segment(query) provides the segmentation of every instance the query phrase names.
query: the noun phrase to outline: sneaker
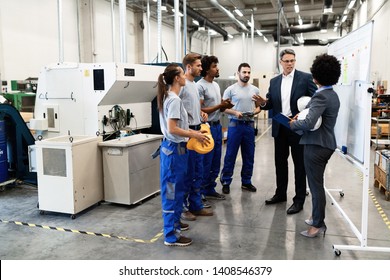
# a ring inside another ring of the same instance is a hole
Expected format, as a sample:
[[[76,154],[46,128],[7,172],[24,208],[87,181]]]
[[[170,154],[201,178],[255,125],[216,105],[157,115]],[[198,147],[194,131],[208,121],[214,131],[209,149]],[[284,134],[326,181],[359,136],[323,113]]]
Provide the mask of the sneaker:
[[[180,225],[181,231],[185,231],[189,230],[189,225],[181,222],[180,220]]]
[[[207,202],[207,199],[204,203],[202,200],[203,208],[210,208],[213,206],[211,204]]]
[[[191,245],[192,241],[192,239],[184,236],[180,236],[180,238],[174,242],[170,242],[164,241],[164,245],[169,246],[176,246],[183,247]]]
[[[250,191],[251,192],[255,192],[257,191],[256,187],[251,184],[243,184],[241,188],[244,190]]]
[[[190,211],[186,211],[181,214],[181,219],[188,221],[194,221],[196,220],[196,216],[194,216]]]
[[[218,200],[224,200],[226,199],[224,195],[217,193],[219,192],[215,192],[211,194],[206,194],[206,198]]]
[[[223,185],[222,190],[223,193],[225,194],[229,194],[230,192],[230,186],[228,185]]]
[[[203,208],[203,209],[195,211],[191,211],[191,213],[197,216],[212,216],[213,214],[213,210],[211,208],[207,209]]]

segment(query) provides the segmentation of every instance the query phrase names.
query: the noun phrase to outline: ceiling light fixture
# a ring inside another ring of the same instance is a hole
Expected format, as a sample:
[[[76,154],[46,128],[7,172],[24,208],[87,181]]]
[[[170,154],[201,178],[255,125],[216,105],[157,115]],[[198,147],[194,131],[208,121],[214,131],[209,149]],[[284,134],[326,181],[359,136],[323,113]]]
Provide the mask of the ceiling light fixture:
[[[354,6],[356,2],[356,0],[351,0],[348,5],[348,10],[352,9]]]
[[[234,11],[238,16],[243,17],[243,14],[239,9],[235,8]]]
[[[268,39],[264,36],[263,35],[263,40],[267,43],[268,43]]]
[[[344,23],[346,21],[347,17],[347,15],[344,15],[342,18],[341,23]]]
[[[300,9],[299,11],[299,4],[298,6],[297,1],[295,1],[294,7],[295,13],[299,13]]]
[[[194,19],[193,18],[192,22],[194,25],[199,26],[200,24],[198,23],[200,22],[196,20]]]
[[[331,6],[327,7],[324,7],[323,14],[332,14],[333,12],[333,7]]]
[[[299,25],[303,25],[303,21],[300,15],[298,17],[298,21]]]
[[[263,35],[260,30],[256,30],[256,31],[259,36],[263,36]]]
[[[178,15],[181,17],[183,17],[183,14],[179,11],[178,10]],[[174,13],[175,13],[175,11],[173,7],[171,11]]]

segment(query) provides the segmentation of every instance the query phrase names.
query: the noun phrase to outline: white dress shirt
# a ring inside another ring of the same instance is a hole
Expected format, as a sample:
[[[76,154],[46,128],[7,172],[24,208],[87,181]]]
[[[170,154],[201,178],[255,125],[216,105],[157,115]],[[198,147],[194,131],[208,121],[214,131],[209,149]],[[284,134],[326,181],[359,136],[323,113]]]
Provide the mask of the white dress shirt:
[[[292,87],[294,75],[295,73],[295,68],[290,74],[286,75],[282,74],[281,92],[282,108],[282,113],[287,116],[291,116],[292,114],[290,104],[290,100]]]

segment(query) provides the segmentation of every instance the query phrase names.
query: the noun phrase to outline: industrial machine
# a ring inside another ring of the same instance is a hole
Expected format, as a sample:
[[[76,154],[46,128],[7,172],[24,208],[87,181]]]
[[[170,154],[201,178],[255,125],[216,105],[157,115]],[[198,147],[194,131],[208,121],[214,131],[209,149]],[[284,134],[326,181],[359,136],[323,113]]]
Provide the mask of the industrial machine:
[[[34,114],[35,118],[30,120],[30,128],[35,130],[45,138],[66,135],[93,135],[100,134],[107,135],[121,127],[130,130],[137,130],[150,127],[152,124],[151,101],[156,97],[157,91],[155,87],[159,75],[165,69],[161,66],[134,64],[110,63],[95,64],[69,63],[51,65],[44,68],[39,75]],[[125,125],[118,126],[122,121]]]
[[[30,120],[30,129],[35,130],[37,136],[41,141],[36,141],[36,153],[38,176],[38,183],[39,201],[40,210],[75,214],[99,199],[98,181],[92,193],[92,199],[77,208],[75,204],[77,190],[75,174],[88,177],[86,173],[77,173],[75,166],[89,166],[91,160],[84,156],[75,156],[83,151],[76,142],[69,144],[67,138],[84,137],[99,137],[99,142],[93,141],[87,145],[98,151],[103,156],[97,159],[103,167],[103,178],[104,186],[101,186],[102,199],[111,202],[126,204],[133,204],[159,191],[159,160],[150,160],[150,155],[160,144],[161,135],[139,134],[140,130],[152,127],[152,101],[157,95],[156,83],[159,75],[165,70],[162,66],[116,63],[88,64],[77,63],[52,64],[44,68],[39,75],[35,106],[34,118]],[[56,156],[59,162],[69,163],[67,174],[44,174],[44,170],[50,170],[52,162],[56,162]],[[59,196],[55,188],[66,188],[61,191],[69,201],[59,208],[59,204],[49,201]],[[51,151],[50,161],[44,160],[43,151]],[[90,171],[98,177],[98,167]],[[57,146],[66,145],[66,152]],[[129,136],[117,140],[117,138],[124,134]],[[64,155],[71,158],[64,161]],[[113,169],[117,175],[112,177]],[[123,194],[127,196],[120,199]]]

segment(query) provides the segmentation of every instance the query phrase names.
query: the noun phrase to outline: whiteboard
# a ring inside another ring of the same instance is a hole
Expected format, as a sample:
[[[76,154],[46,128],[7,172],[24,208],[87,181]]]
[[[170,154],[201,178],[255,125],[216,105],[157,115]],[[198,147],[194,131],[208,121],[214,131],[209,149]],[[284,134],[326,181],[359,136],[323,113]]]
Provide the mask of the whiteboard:
[[[340,99],[340,107],[335,129],[336,142],[339,149],[346,145],[348,154],[361,163],[364,164],[364,144],[365,134],[370,132],[370,126],[365,125],[367,122],[365,118],[367,110],[371,110],[371,95],[366,91],[370,86],[370,68],[373,22],[372,21],[331,44],[328,49],[328,54],[334,55],[341,62],[341,75],[337,84],[333,87]]]

